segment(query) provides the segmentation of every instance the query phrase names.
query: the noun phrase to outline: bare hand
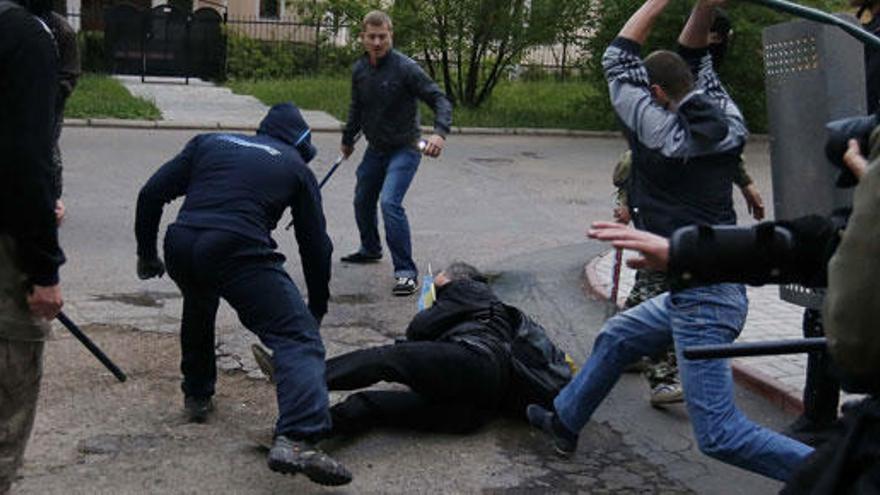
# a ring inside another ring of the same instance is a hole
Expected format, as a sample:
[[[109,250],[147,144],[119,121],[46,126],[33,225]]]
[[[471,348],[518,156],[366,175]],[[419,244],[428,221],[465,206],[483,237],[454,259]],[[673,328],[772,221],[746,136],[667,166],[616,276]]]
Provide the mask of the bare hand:
[[[423,152],[426,156],[433,157],[435,158],[440,156],[442,150],[445,143],[445,139],[441,136],[437,134],[433,134],[426,141],[426,145]]]
[[[669,241],[665,238],[648,232],[630,228],[615,222],[594,222],[587,233],[588,237],[605,242],[610,242],[614,247],[638,251],[640,255],[627,261],[628,266],[635,269],[647,269],[657,271],[666,271],[669,259]]]
[[[57,284],[52,286],[40,286],[34,285],[31,293],[27,295],[27,302],[31,311],[34,316],[48,320],[53,319],[60,311],[63,305],[63,301],[60,286]]]
[[[742,195],[747,205],[749,213],[752,215],[755,220],[762,220],[765,216],[765,207],[760,193],[754,183],[751,183],[741,188]]]
[[[56,223],[60,227],[64,220],[66,212],[65,206],[61,199],[58,199],[56,202],[54,213],[55,211]]]
[[[340,151],[344,159],[347,159],[354,151],[354,145],[350,145],[342,144],[340,148]]]
[[[858,141],[855,139],[850,139],[848,142],[848,147],[843,156],[843,161],[856,178],[858,181],[862,178],[866,172],[868,165],[867,159],[862,155]]]

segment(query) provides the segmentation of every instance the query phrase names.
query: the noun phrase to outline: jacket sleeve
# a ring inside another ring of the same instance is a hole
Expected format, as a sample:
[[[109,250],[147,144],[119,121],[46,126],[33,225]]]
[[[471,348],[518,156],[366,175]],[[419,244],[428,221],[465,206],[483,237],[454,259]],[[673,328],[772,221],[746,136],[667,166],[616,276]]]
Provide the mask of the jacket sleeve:
[[[435,133],[445,138],[449,133],[452,125],[452,105],[446,95],[439,87],[424,71],[417,63],[410,64],[409,77],[410,84],[413,91],[419,99],[426,103],[435,112],[434,129]]]
[[[326,225],[319,187],[313,173],[307,167],[302,166],[300,185],[292,201],[291,208],[293,223],[308,293],[308,304],[311,312],[318,321],[326,314],[330,295],[329,284],[331,273],[332,242],[326,232]]]
[[[56,32],[56,41],[58,46],[59,58],[59,96],[62,101],[66,100],[72,93],[76,86],[81,73],[81,60],[76,38],[76,33],[63,17],[53,12],[52,16],[58,16],[58,23],[59,27]]]
[[[351,92],[351,98],[349,107],[348,118],[342,136],[342,144],[350,146],[354,144],[355,136],[361,131],[362,121],[362,103],[360,99],[358,85],[358,78],[359,64],[355,64],[352,71]]]
[[[10,233],[18,244],[22,270],[27,274],[31,283],[42,286],[50,286],[58,283],[58,269],[65,259],[58,242],[58,233],[54,210],[55,202],[51,153],[54,122],[54,106],[57,88],[56,84],[57,62],[51,37],[37,21],[22,11],[5,13],[2,31],[13,33],[6,40],[15,40],[20,33],[20,40],[14,47],[6,46],[1,48],[4,66],[1,70],[7,79],[10,105],[2,111],[9,114],[0,117],[11,123],[9,140],[11,155],[0,157],[0,162],[6,170],[3,175],[9,177],[10,183],[3,190],[16,192],[0,199]]]
[[[427,341],[436,340],[453,326],[463,320],[465,315],[460,310],[459,304],[448,299],[438,298],[431,307],[417,313],[408,326],[406,330],[406,336],[408,340],[417,341]]]
[[[195,155],[201,137],[197,136],[191,140],[179,154],[156,171],[140,191],[137,202],[135,229],[138,256],[147,259],[153,259],[158,258],[157,243],[158,228],[160,223],[164,205],[185,194],[189,185]]]

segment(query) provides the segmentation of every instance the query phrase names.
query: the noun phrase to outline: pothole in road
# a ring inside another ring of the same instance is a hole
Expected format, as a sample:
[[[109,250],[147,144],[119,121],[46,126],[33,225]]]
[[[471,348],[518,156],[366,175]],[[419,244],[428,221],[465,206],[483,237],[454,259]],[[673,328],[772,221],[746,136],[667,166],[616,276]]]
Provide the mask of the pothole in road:
[[[163,307],[165,300],[182,298],[179,292],[172,292],[143,291],[142,292],[103,294],[93,295],[93,300],[102,301],[118,302],[124,304],[141,307]]]

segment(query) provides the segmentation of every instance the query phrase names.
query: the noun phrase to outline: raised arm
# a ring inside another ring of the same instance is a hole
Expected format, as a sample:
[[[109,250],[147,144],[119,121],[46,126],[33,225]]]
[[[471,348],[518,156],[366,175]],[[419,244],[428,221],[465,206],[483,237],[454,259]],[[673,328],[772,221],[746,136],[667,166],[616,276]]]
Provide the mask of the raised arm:
[[[644,4],[634,13],[620,31],[618,37],[628,39],[642,45],[645,43],[657,19],[669,4],[669,0],[646,0]]]

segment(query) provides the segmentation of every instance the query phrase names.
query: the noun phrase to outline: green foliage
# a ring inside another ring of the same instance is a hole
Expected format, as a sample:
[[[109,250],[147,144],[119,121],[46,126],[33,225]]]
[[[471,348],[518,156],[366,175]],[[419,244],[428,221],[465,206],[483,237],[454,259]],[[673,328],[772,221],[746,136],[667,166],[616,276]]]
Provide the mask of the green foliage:
[[[315,45],[282,41],[269,41],[256,39],[230,32],[227,48],[227,77],[234,79],[284,79],[319,72],[323,74],[346,73],[357,54],[349,47],[335,47],[325,43],[319,46],[319,50],[316,54]]]
[[[505,76],[510,68],[519,61],[526,49],[543,44],[551,44],[582,26],[587,10],[584,0],[441,0],[398,0],[394,3],[391,13],[395,23],[395,43],[406,52],[423,59],[430,74],[441,81],[448,96],[460,106],[477,107],[487,101],[494,88]]]
[[[104,41],[104,35],[103,31],[81,31],[77,33],[77,41],[81,59],[81,64],[83,72],[95,72],[100,73],[107,72],[107,58]]]
[[[766,132],[767,126],[761,33],[765,27],[788,20],[792,17],[781,14],[767,8],[744,2],[729,2],[727,10],[732,20],[734,34],[724,63],[719,72],[723,83],[743,112],[752,132]],[[592,11],[588,24],[595,27],[595,35],[584,43],[589,55],[586,64],[586,71],[590,76],[595,87],[602,88],[603,95],[598,98],[589,98],[582,103],[586,106],[594,108],[599,105],[598,114],[612,114],[601,66],[602,54],[627,20],[640,4],[631,0],[601,0]],[[671,3],[664,14],[658,21],[647,44],[643,49],[643,55],[656,49],[674,47],[677,37],[689,14],[692,3],[680,0]],[[846,9],[847,0],[799,0],[800,4],[817,7],[830,12]]]
[[[525,82],[501,82],[487,102],[478,109],[458,107],[454,110],[453,119],[454,126],[475,127],[528,127],[582,129],[595,129],[597,121],[602,129],[611,125],[609,114],[602,115],[593,108],[577,104],[588,98],[598,98],[599,92],[583,82],[560,82],[553,80]],[[233,81],[228,84],[236,93],[251,94],[268,105],[286,101],[293,101],[302,108],[326,111],[343,122],[347,117],[350,95],[350,79],[338,77],[306,77],[288,80]],[[427,106],[422,105],[422,124],[431,125],[433,121],[433,114]]]
[[[68,100],[65,109],[65,116],[71,118],[111,118],[134,119],[161,119],[161,114],[153,103],[133,96],[116,80],[105,75],[86,73],[80,77],[77,87]]]

